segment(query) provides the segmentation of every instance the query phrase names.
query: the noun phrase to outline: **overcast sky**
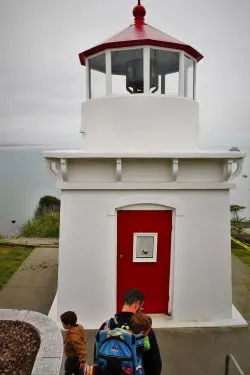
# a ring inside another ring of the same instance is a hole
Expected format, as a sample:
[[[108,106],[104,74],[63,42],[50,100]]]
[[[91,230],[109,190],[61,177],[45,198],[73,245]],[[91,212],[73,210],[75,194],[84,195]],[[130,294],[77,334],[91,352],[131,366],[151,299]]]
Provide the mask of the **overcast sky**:
[[[131,11],[137,0],[0,0],[0,143],[53,143],[60,141],[72,140],[72,146],[79,137],[80,117],[80,105],[85,97],[85,72],[78,59],[78,53],[98,43],[124,28],[133,22]],[[201,141],[203,145],[230,145],[250,146],[250,140],[250,0],[141,0],[147,11],[146,22],[168,34],[190,44],[206,57],[198,64],[197,89],[197,98],[200,104]]]

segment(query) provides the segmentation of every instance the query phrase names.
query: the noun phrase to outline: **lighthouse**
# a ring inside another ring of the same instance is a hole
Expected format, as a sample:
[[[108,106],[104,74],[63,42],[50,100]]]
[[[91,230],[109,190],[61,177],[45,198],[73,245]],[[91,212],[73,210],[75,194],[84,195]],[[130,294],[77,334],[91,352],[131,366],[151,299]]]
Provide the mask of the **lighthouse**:
[[[145,22],[146,10],[139,0],[133,11],[134,20],[132,24],[109,39],[79,54],[80,62],[86,75],[86,99],[82,106],[82,118],[80,130],[82,137],[82,148],[78,150],[46,151],[45,157],[49,170],[55,174],[61,193],[58,290],[52,309],[56,320],[65,310],[74,310],[87,329],[97,328],[105,320],[121,309],[123,294],[128,288],[139,288],[145,295],[145,311],[152,315],[154,327],[244,325],[245,321],[232,304],[229,191],[236,186],[232,183],[241,172],[245,155],[238,151],[222,151],[200,150],[198,145],[199,127],[199,107],[196,97],[197,67],[203,55],[194,48],[160,31]]]

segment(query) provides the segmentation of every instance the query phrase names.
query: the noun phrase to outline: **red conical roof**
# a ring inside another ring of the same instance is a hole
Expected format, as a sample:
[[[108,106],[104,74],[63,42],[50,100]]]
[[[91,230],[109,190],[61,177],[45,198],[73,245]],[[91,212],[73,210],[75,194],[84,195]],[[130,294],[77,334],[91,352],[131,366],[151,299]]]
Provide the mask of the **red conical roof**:
[[[123,48],[130,47],[147,45],[151,46],[175,49],[183,51],[187,53],[191,56],[198,61],[204,57],[199,52],[189,45],[182,42],[176,39],[145,23],[144,22],[144,17],[146,13],[145,8],[141,5],[139,0],[138,5],[134,8],[133,13],[135,19],[135,23],[118,33],[114,35],[109,39],[98,45],[83,52],[79,54],[80,61],[82,65],[85,65],[85,59],[95,54],[103,51],[107,49]]]

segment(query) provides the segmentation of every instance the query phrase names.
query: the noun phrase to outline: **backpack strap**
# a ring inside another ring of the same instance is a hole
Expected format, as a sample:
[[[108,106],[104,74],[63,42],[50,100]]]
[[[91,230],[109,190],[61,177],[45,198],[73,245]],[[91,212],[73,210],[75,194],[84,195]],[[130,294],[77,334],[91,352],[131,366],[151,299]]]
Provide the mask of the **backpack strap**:
[[[142,353],[144,351],[145,339],[144,335],[142,334],[136,334],[135,337],[135,341],[137,350],[137,354],[140,353]]]
[[[116,316],[115,316],[111,318],[106,321],[106,324],[108,328],[109,329],[113,330],[114,329],[120,327],[120,326],[117,320]]]

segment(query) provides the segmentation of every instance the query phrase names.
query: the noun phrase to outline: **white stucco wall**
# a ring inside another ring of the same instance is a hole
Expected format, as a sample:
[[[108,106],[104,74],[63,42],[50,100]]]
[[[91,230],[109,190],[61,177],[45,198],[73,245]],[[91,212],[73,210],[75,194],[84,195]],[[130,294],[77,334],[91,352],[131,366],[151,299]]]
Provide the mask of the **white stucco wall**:
[[[75,310],[87,328],[97,328],[103,320],[113,315],[116,308],[116,223],[115,208],[119,201],[135,203],[140,195],[140,203],[147,203],[168,202],[172,206],[177,205],[176,220],[174,224],[174,244],[171,269],[172,273],[171,277],[172,319],[177,320],[186,320],[230,318],[232,311],[231,282],[231,262],[229,228],[229,190],[204,190],[130,191],[116,190],[110,191],[100,190],[63,190],[62,194],[59,263],[58,304],[58,316],[67,309]]]
[[[83,132],[83,148],[85,151],[99,150],[114,151],[127,150],[146,151],[155,150],[159,151],[174,150],[178,149],[183,150],[196,150],[198,147],[198,102],[182,97],[173,97],[154,95],[137,95],[127,96],[113,96],[89,100],[82,104],[82,117],[81,132]]]
[[[207,320],[232,318],[231,261],[230,224],[229,194],[228,191],[191,191],[182,194],[185,196],[185,216],[176,218],[176,228],[174,262],[173,289],[173,319],[178,320]]]

